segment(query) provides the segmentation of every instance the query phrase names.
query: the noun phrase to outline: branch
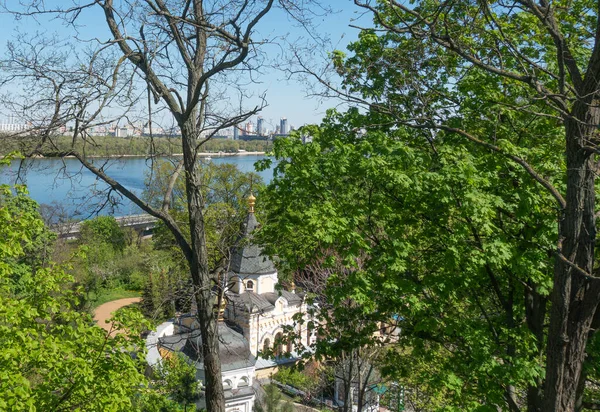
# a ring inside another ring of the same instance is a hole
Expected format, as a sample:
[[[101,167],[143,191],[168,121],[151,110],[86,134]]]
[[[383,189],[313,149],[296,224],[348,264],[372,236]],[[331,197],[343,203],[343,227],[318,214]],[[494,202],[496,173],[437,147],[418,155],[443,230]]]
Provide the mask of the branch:
[[[575,272],[582,276],[586,279],[591,282],[599,282],[600,278],[596,277],[593,276],[572,262],[564,256],[560,250],[557,250],[554,252],[558,259],[565,264],[575,270]]]
[[[172,233],[180,246],[189,263],[192,261],[192,250],[183,233],[174,220],[169,214],[162,210],[157,210],[142,200],[133,193],[118,182],[110,177],[102,170],[96,167],[77,152],[73,152],[61,153],[61,156],[71,155],[77,158],[83,166],[106,183],[114,190],[120,193],[149,214],[162,220]]]
[[[133,51],[122,34],[115,19],[113,7],[113,0],[107,0],[100,6],[104,9],[106,21],[115,40],[122,52],[128,59],[146,75],[146,79],[158,93],[178,120],[183,110],[170,92],[170,91],[149,66],[147,61],[141,53]]]
[[[174,171],[169,180],[167,188],[163,200],[161,211],[167,215],[169,208],[172,198],[172,193],[176,182],[183,168],[184,162],[182,158],[178,163]]]
[[[479,139],[463,130],[443,125],[433,124],[435,125],[407,125],[414,128],[433,128],[459,134],[460,135],[475,143],[500,154],[510,159],[520,165],[532,178],[543,186],[555,199],[563,211],[566,206],[566,201],[557,189],[552,184],[537,173],[530,164],[518,156],[507,153],[499,147],[490,143],[485,142]]]

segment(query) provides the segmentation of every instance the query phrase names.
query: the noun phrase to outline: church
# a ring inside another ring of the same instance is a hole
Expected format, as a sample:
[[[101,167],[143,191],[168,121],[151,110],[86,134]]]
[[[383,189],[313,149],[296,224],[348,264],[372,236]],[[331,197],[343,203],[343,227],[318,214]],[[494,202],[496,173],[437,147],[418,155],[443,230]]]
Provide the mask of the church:
[[[233,253],[226,281],[227,287],[225,293],[226,306],[218,327],[222,368],[222,379],[225,392],[226,412],[251,412],[254,405],[257,379],[268,378],[282,364],[295,362],[296,348],[290,343],[284,346],[281,342],[285,328],[295,328],[297,334],[302,337],[302,344],[308,345],[316,340],[316,334],[307,328],[307,304],[303,295],[296,293],[293,283],[289,291],[280,288],[277,270],[272,260],[262,254],[262,249],[253,242],[253,233],[259,226],[254,212],[255,196],[248,197],[248,213],[242,228],[242,234]],[[174,352],[183,353],[196,367],[198,381],[204,381],[204,369],[200,351],[201,340],[195,317],[191,314],[185,314],[162,324],[147,337],[146,344],[148,350],[147,363],[153,367]],[[296,324],[293,316],[304,316],[303,324]],[[261,353],[274,353],[276,357],[262,358]],[[202,408],[204,403],[201,398],[197,405]]]
[[[248,199],[249,211],[243,227],[241,240],[233,255],[228,276],[228,289],[226,293],[227,304],[224,318],[239,326],[243,330],[243,334],[249,341],[251,353],[257,357],[260,352],[266,353],[270,350],[279,356],[295,353],[295,349],[290,342],[285,347],[280,343],[285,327],[294,325],[294,316],[300,313],[306,314],[307,306],[303,295],[296,293],[293,281],[290,290],[277,287],[279,283],[277,270],[271,259],[262,254],[262,249],[253,242],[253,233],[259,226],[254,212],[255,198],[251,195]],[[303,344],[308,345],[314,341],[316,335],[307,330],[307,318],[304,323],[295,326],[297,335],[303,337]]]

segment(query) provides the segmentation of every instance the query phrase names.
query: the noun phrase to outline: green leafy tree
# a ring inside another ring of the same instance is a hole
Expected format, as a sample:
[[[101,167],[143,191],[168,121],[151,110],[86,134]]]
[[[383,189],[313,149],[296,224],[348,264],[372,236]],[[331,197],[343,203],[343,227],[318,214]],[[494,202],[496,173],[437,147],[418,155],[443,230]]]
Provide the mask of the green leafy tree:
[[[259,407],[262,411],[267,412],[290,412],[294,410],[293,405],[288,401],[283,402],[283,396],[281,392],[276,385],[272,384],[268,384],[263,387],[264,391],[264,395],[260,404]]]
[[[412,347],[450,353],[438,359],[453,359],[452,373],[440,377],[440,383],[452,389],[456,396],[463,408],[474,408],[481,403],[518,410],[525,406],[532,411],[571,411],[583,407],[588,342],[597,328],[600,287],[595,264],[597,130],[600,116],[598,104],[600,55],[597,7],[585,1],[551,3],[542,1],[487,2],[383,1],[354,2],[374,14],[375,29],[361,31],[360,40],[350,46],[351,54],[333,53],[333,63],[343,82],[334,92],[365,108],[368,117],[353,115],[308,134],[337,136],[304,151],[291,144],[285,151],[295,159],[279,169],[301,180],[299,168],[316,178],[316,172],[336,172],[337,180],[317,178],[312,195],[327,205],[300,216],[306,221],[321,221],[313,229],[326,244],[341,243],[334,246],[345,264],[357,256],[356,249],[365,248],[368,257],[388,264],[370,268],[371,274],[360,273],[352,296],[371,303],[369,288],[381,291],[389,287],[405,298],[405,318],[411,325],[402,329],[415,338]],[[311,149],[326,159],[304,165],[302,155],[310,158]],[[373,203],[352,205],[346,195]],[[338,153],[340,166],[331,165],[330,153]],[[377,132],[390,143],[375,145]],[[386,176],[375,189],[368,180]],[[413,316],[417,307],[430,317]],[[364,167],[359,174],[351,173],[358,168],[346,158]],[[349,210],[341,210],[332,200],[340,202]],[[337,181],[351,188],[342,191]],[[375,273],[386,274],[378,282]],[[420,207],[410,202],[419,197]]]
[[[395,124],[429,131],[434,147],[439,136],[451,136],[468,147],[474,146],[509,160],[514,167],[525,171],[538,188],[553,198],[557,223],[553,247],[549,250],[553,264],[552,291],[547,301],[539,302],[533,310],[538,321],[537,329],[544,325],[547,311],[549,328],[537,336],[537,345],[545,345],[544,383],[528,394],[529,410],[570,411],[581,407],[581,396],[586,385],[584,377],[587,341],[596,329],[600,284],[595,273],[596,194],[595,159],[600,109],[596,103],[600,87],[598,72],[600,57],[597,8],[586,2],[554,3],[529,1],[470,3],[419,2],[411,5],[393,1],[356,2],[371,11],[382,33],[366,32],[347,60],[339,59],[335,65],[344,78],[344,88],[375,104],[374,111],[391,115]],[[530,125],[513,120],[525,114],[533,115],[535,119],[551,119],[556,129],[538,127],[544,121],[535,121]],[[558,163],[548,149],[552,144],[563,155]],[[391,59],[381,59],[380,51],[388,55],[395,50],[398,55]],[[551,138],[559,131],[561,140]]]
[[[80,230],[82,243],[95,246],[98,245],[110,245],[116,252],[123,252],[126,245],[126,237],[125,232],[113,216],[98,216],[96,218],[82,222]]]
[[[163,360],[160,366],[155,369],[155,388],[160,392],[177,403],[183,406],[184,410],[196,410],[195,405],[192,409],[188,409],[189,404],[194,406],[194,402],[199,399],[201,382],[196,379],[196,368],[193,364],[188,362],[183,354],[175,353],[174,355]]]
[[[133,398],[146,383],[142,370],[143,342],[138,338],[139,330],[145,323],[140,315],[130,311],[122,311],[114,317],[117,327],[130,332],[110,339],[102,329],[94,325],[90,316],[76,311],[73,307],[78,295],[69,288],[72,279],[63,269],[50,262],[26,257],[27,251],[48,235],[34,202],[27,197],[24,188],[16,187],[16,193],[3,184],[0,188],[0,344],[2,348],[0,359],[0,410],[78,410],[87,411],[110,410],[131,410]]]
[[[232,249],[239,237],[241,224],[247,213],[246,198],[252,190],[257,191],[263,187],[262,178],[255,173],[243,173],[235,165],[227,163],[216,164],[211,162],[203,165],[203,172],[201,178],[202,197],[204,201],[203,208],[209,268],[220,277],[227,268]],[[157,208],[166,200],[158,194],[168,192],[167,188],[172,187],[169,196],[169,213],[181,227],[186,237],[189,236],[187,201],[183,179],[180,177],[181,165],[166,161],[158,164],[156,171],[146,177],[146,188],[142,197]],[[159,224],[152,237],[156,249],[172,252],[172,261],[179,262],[182,269],[187,269],[187,264],[173,235],[163,224]],[[184,300],[190,299],[180,294],[185,290],[180,287],[181,283],[176,270],[168,270],[167,275],[172,274],[178,278],[169,283],[179,286],[177,290],[162,290],[173,299]]]
[[[316,353],[331,358],[358,347],[380,344],[373,334],[382,328],[402,330],[401,336],[385,338],[391,346],[383,372],[405,383],[423,382],[430,399],[445,398],[438,406],[470,410],[482,405],[505,406],[512,395],[521,404],[528,389],[540,387],[543,370],[536,333],[542,333],[530,305],[545,301],[551,287],[552,261],[547,258],[556,236],[552,201],[527,175],[508,160],[475,147],[473,154],[458,141],[438,136],[434,153],[428,141],[407,129],[363,127],[383,118],[379,113],[361,115],[357,110],[344,114],[332,113],[322,126],[304,130],[314,137],[313,143],[304,145],[298,137],[276,142],[274,152],[279,163],[273,183],[266,192],[264,201],[270,211],[260,235],[291,269],[297,269],[296,279],[313,291],[321,308],[319,333],[325,338],[316,343]],[[561,153],[553,152],[558,164]]]

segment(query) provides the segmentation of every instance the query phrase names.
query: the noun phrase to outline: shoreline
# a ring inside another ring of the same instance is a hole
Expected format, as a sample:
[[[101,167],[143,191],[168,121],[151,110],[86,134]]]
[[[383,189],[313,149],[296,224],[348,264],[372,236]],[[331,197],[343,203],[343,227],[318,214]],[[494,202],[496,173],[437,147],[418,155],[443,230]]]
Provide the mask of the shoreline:
[[[267,152],[261,151],[246,151],[242,152],[202,152],[198,153],[198,156],[203,158],[222,157],[249,156],[265,156]],[[133,158],[146,158],[153,157],[147,154],[124,154],[122,155],[92,155],[86,156],[86,158],[95,159],[103,158],[106,159]],[[46,159],[75,158],[75,156],[71,155],[61,157],[57,156],[48,156],[38,155],[28,158],[31,159]],[[183,153],[176,153],[172,154],[163,154],[152,156],[155,157],[183,157]],[[4,159],[6,156],[0,156],[0,159]]]

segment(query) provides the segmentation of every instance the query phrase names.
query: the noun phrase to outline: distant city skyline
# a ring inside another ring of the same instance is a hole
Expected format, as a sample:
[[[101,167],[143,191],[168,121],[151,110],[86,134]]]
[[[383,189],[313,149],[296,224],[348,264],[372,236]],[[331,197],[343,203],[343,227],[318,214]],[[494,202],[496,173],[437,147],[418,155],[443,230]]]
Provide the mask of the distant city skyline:
[[[369,26],[371,19],[366,17],[351,1],[338,1],[333,1],[331,7],[340,9],[333,15],[321,16],[321,10],[317,10],[314,17],[317,33],[309,33],[280,9],[274,10],[266,16],[253,35],[255,38],[276,39],[275,43],[268,40],[262,50],[265,56],[272,61],[252,77],[252,81],[245,86],[244,95],[249,97],[243,99],[248,107],[260,106],[262,101],[260,96],[264,96],[266,105],[259,114],[263,119],[264,127],[274,130],[282,117],[288,117],[290,123],[297,127],[312,123],[319,123],[329,108],[339,106],[339,101],[315,97],[307,84],[285,71],[283,67],[276,69],[272,68],[276,61],[282,64],[289,58],[290,43],[310,48],[309,41],[315,34],[331,38],[327,45],[310,55],[316,66],[323,65],[328,58],[328,52],[334,49],[344,50],[348,43],[357,39],[359,30],[349,25]],[[30,19],[16,20],[10,14],[0,14],[0,24],[5,29],[0,32],[0,53],[6,53],[8,41],[15,41],[14,36],[20,33],[44,32],[49,35],[56,34],[63,39],[71,39],[73,35],[72,29],[55,20],[44,20],[43,16],[38,16],[38,27]],[[78,20],[78,38],[104,38],[109,34],[104,24],[98,24],[98,15],[90,10],[84,10]],[[287,36],[287,41],[279,41],[278,36]],[[11,113],[0,113],[5,116]]]

